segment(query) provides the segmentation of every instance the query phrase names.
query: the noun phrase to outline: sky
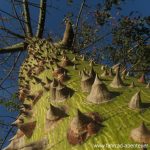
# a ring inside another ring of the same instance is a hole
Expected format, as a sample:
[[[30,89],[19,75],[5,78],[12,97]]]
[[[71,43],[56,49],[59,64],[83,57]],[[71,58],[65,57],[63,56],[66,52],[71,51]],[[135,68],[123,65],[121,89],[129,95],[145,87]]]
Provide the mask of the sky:
[[[73,5],[66,5],[67,0],[48,0],[48,5],[52,5],[54,7],[47,7],[46,26],[46,33],[50,33],[52,35],[58,34],[59,36],[63,36],[62,35],[64,28],[63,20],[66,14],[66,12],[70,12],[74,11],[76,16],[77,15],[80,8],[81,0],[75,0],[73,1]],[[132,11],[138,11],[141,17],[142,16],[150,16],[150,0],[126,0],[122,5],[122,13],[123,15],[127,15]],[[12,7],[9,2],[11,0],[0,0],[0,10],[3,10],[12,14]],[[33,7],[30,7],[32,21],[35,22],[32,24],[35,32],[36,29],[37,20],[38,14],[38,9]],[[16,117],[18,113],[19,112],[10,112],[5,108],[1,106],[0,107],[0,116],[9,115]],[[6,23],[6,25],[8,28],[17,32],[20,32],[19,23],[19,22],[15,20],[12,24]],[[10,79],[12,80],[7,80],[4,85],[4,86],[8,86],[14,84],[16,85],[15,88],[10,89],[9,88],[10,92],[15,92],[18,87],[17,84],[18,86],[17,80],[14,80]],[[94,8],[97,3],[102,2],[99,0],[87,0],[89,6],[93,8]],[[0,70],[4,70],[4,67],[9,68],[11,67],[11,63],[13,62],[15,58],[13,56],[6,65],[8,66],[0,65]],[[20,63],[17,65],[16,70],[16,79],[19,69],[19,67],[24,59],[25,58],[25,54],[24,53],[21,57]],[[9,93],[6,93],[2,90],[0,88],[0,98],[3,97],[7,97]],[[0,120],[5,120],[9,125],[13,120],[14,119],[5,118],[0,118]],[[4,74],[4,72],[0,72],[0,78],[3,78],[7,73],[7,68]],[[30,0],[30,2],[38,2],[38,0]],[[2,130],[0,125],[0,134],[2,134]],[[2,16],[5,14],[1,13],[0,14]],[[3,131],[4,136],[6,135],[5,131],[4,133]],[[21,11],[19,8],[17,12]],[[2,55],[0,55],[0,58],[2,58]],[[7,141],[5,145],[9,143]],[[12,83],[10,82],[15,81]],[[0,43],[2,43],[1,40]],[[15,42],[17,41],[12,41]],[[10,138],[9,136],[8,139]]]
[[[62,22],[66,12],[70,12],[74,11],[75,13],[75,15],[77,15],[80,8],[80,5],[82,0],[73,0],[73,5],[66,5],[67,0],[48,0],[48,5],[52,5],[54,7],[47,7],[47,12],[46,25],[46,29],[48,33],[56,33],[60,34],[60,32],[59,31],[64,29],[64,25]],[[141,16],[146,16],[150,15],[150,10],[149,8],[150,4],[150,0],[126,0],[126,1],[122,3],[123,13],[124,15],[128,15],[131,11],[135,10],[139,11]],[[36,29],[37,22],[38,18],[38,9],[31,6],[30,8],[32,21],[35,22],[32,24],[34,29]],[[6,11],[9,10],[9,11],[12,15],[12,7],[9,3],[10,0],[0,0],[1,3],[0,8],[1,9]],[[94,8],[96,4],[104,0],[87,0],[89,6]],[[9,22],[8,25],[14,30],[19,31],[18,26],[19,24],[16,20],[13,24],[9,25]],[[30,2],[38,3],[39,0],[30,0]],[[21,10],[17,11],[20,12],[21,12]]]

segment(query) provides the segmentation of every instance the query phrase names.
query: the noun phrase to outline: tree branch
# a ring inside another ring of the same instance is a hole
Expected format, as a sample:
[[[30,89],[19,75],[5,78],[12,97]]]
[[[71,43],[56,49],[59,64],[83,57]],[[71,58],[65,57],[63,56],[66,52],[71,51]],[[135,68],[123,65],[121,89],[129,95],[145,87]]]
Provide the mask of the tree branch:
[[[24,20],[20,19],[15,16],[14,16],[11,14],[1,9],[0,8],[0,12],[1,12],[11,17],[24,23],[26,23]]]
[[[96,43],[102,40],[111,34],[112,32],[111,31],[102,36],[96,39],[81,49],[80,48],[80,52],[92,46]]]
[[[15,44],[14,45],[3,48],[0,48],[0,54],[5,53],[14,52],[26,50],[26,48],[27,44],[23,42]]]
[[[25,35],[25,30],[23,25],[22,22],[21,22],[18,14],[17,11],[15,4],[15,1],[13,0],[11,0],[12,5],[16,16],[17,17],[22,29]]]
[[[12,93],[10,92],[5,88],[0,85],[0,88],[6,92],[11,96],[12,96]]]
[[[7,75],[6,74],[5,79],[4,77],[0,83],[0,86],[2,86],[2,85],[7,79],[11,74],[14,69],[15,68],[20,56],[21,56],[21,52],[18,52],[18,54],[15,60],[15,61]]]
[[[81,2],[81,5],[77,19],[75,27],[75,32],[73,40],[72,46],[74,46],[75,42],[78,29],[79,21],[84,7],[86,0],[83,0],[82,4]]]
[[[66,28],[64,33],[63,38],[61,42],[61,44],[65,46],[66,47],[71,47],[72,45],[73,40],[74,36],[74,33],[71,22],[70,23],[69,19],[67,19],[65,20],[66,26]]]
[[[0,26],[0,29],[12,35],[22,39],[25,39],[25,36],[21,35],[10,30],[4,27]]]
[[[0,116],[1,119],[1,117],[4,118],[2,117],[6,118],[15,119],[16,121],[16,118],[12,116]]]
[[[0,147],[1,150],[3,146],[7,139],[9,135],[12,131],[14,127],[11,127],[8,131]]]
[[[36,36],[40,38],[42,38],[45,24],[46,12],[46,4],[47,0],[41,0],[40,3],[40,11],[38,25]]]
[[[10,126],[11,126],[11,125],[0,122],[0,125],[7,126],[7,127]]]
[[[3,146],[5,143],[10,134],[14,128],[14,126],[12,126],[8,131],[5,137],[0,146],[0,150],[4,147]],[[17,117],[18,119],[20,115],[18,115]]]
[[[28,1],[28,5],[38,8],[40,8],[39,4],[31,2]],[[20,5],[20,3],[23,4],[24,2],[20,0],[15,0],[16,3],[17,1]]]
[[[9,56],[5,56],[5,58],[0,59],[3,61],[0,61],[0,65],[4,64],[7,60],[8,62],[8,60],[11,56],[12,54],[7,55]]]
[[[40,8],[39,4],[31,2],[28,2],[28,6],[29,5],[36,8]],[[48,5],[47,3],[46,7],[52,8],[60,11],[60,9],[56,7],[55,7],[51,4]],[[22,0],[16,0],[14,1],[19,3],[19,4],[24,2],[20,1]]]
[[[28,0],[23,0],[23,7],[24,17],[26,24],[25,22],[26,33],[28,37],[32,37],[33,36],[31,24],[30,15],[28,4]]]

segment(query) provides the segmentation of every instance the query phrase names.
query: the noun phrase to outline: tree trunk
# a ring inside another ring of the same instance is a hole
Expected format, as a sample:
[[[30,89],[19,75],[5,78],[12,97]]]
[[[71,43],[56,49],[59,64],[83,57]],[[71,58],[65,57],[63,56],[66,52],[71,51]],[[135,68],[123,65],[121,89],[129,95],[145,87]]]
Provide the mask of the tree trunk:
[[[19,80],[19,98],[22,103],[20,110],[21,114],[17,120],[12,124],[17,126],[18,130],[16,134],[12,139],[6,150],[12,149],[37,150],[56,149],[66,150],[73,149],[92,149],[98,144],[124,143],[124,138],[126,142],[130,142],[131,140],[127,134],[133,128],[134,120],[136,123],[137,116],[132,114],[132,110],[129,110],[126,103],[130,100],[132,95],[138,90],[136,89],[132,89],[132,93],[126,84],[130,84],[132,80],[136,81],[135,79],[122,81],[126,83],[119,89],[110,88],[109,85],[113,77],[108,75],[106,71],[107,67],[103,67],[84,57],[73,53],[73,51],[61,48],[62,43],[55,45],[44,39],[33,38],[31,39],[27,48],[28,50],[28,56],[20,69]],[[134,83],[144,91],[145,97],[148,95],[148,89],[145,89],[145,85],[141,83]],[[100,100],[98,96],[100,96],[102,103],[96,104],[94,93],[90,93],[90,88],[92,88],[91,92],[95,92],[96,100]],[[95,77],[95,71],[99,76],[103,73],[103,69],[106,72],[100,80],[97,76]],[[78,148],[72,145],[84,143],[83,145],[79,145]],[[88,87],[88,93],[82,92]],[[90,98],[91,103],[87,102]],[[74,123],[71,122],[74,117]],[[97,89],[102,90],[102,91],[95,90]],[[98,136],[91,136],[95,134]],[[108,89],[104,86],[107,85]]]

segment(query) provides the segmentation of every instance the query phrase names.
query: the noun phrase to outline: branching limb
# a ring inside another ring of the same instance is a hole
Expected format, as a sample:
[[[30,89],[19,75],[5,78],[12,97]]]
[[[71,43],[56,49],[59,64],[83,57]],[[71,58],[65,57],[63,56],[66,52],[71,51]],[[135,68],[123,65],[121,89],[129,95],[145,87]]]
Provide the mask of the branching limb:
[[[14,127],[13,125],[8,131],[3,141],[0,146],[0,149],[2,149],[4,144],[5,144],[6,141],[8,137],[12,131]]]
[[[25,30],[23,25],[22,22],[21,22],[18,14],[17,11],[15,4],[15,0],[11,0],[12,5],[16,16],[17,17],[22,29],[25,35]]]
[[[12,95],[12,93],[10,92],[5,88],[0,85],[0,87],[3,91],[7,92],[11,97]]]
[[[81,5],[78,16],[76,21],[75,28],[75,32],[73,41],[72,46],[74,46],[75,42],[78,29],[78,27],[81,15],[85,4],[86,0],[83,0],[82,4],[81,2]]]
[[[16,118],[12,116],[0,116],[0,118],[8,118],[16,120]]]
[[[28,5],[36,8],[40,8],[39,4],[32,2],[28,2]],[[53,9],[61,11],[60,9],[56,7],[51,4],[48,5],[47,3],[46,7],[53,8]],[[23,3],[22,0],[15,0],[16,3],[17,1],[20,5],[20,2],[22,4]]]
[[[21,35],[10,30],[4,27],[0,26],[0,30],[2,30],[6,32],[7,33],[22,39],[25,39],[25,36]]]
[[[88,48],[92,46],[98,42],[104,39],[108,36],[111,35],[112,32],[111,31],[102,36],[96,39],[81,49],[80,48],[80,52],[83,51]]]
[[[7,133],[5,137],[0,146],[0,150],[2,149],[7,139],[12,131],[13,131],[14,127],[13,125],[12,128],[11,126]],[[18,118],[20,115],[17,116],[17,117]]]
[[[21,52],[18,52],[18,54],[15,60],[15,61],[7,75],[6,74],[5,78],[2,78],[4,79],[0,82],[0,86],[2,86],[2,85],[8,78],[11,74],[15,67],[18,61],[21,54]]]
[[[11,125],[0,122],[0,125],[10,127],[8,126],[12,126]]]
[[[8,61],[8,60],[11,56],[13,54],[10,53],[9,55],[2,59],[1,60],[3,61],[0,61],[0,65],[1,65]]]
[[[64,33],[63,38],[61,42],[61,43],[63,46],[68,47],[70,48],[72,45],[73,40],[74,36],[74,33],[71,22],[70,23],[69,19],[66,19],[66,28]]]
[[[42,38],[45,24],[46,12],[46,4],[47,0],[41,0],[40,3],[40,11],[38,25],[36,36],[40,38]]]
[[[1,12],[11,17],[24,23],[27,23],[25,21],[19,18],[18,18],[15,16],[1,9],[0,8],[0,12]]]
[[[24,17],[26,24],[25,22],[26,33],[28,37],[32,37],[33,36],[31,24],[30,15],[28,4],[28,0],[23,0],[23,7]]]
[[[26,50],[26,48],[27,44],[23,42],[10,46],[4,48],[0,48],[0,54],[5,53],[14,52]]]

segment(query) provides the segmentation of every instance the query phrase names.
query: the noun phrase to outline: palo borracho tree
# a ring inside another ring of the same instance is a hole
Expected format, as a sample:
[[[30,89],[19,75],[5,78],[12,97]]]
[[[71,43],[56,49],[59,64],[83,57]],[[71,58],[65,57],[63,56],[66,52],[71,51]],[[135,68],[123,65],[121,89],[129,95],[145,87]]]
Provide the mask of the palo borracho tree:
[[[145,85],[146,81],[144,75],[138,80],[126,73],[126,68],[123,68],[121,64],[117,64],[111,68],[107,66],[96,64],[93,59],[88,59],[85,55],[81,55],[76,50],[74,53],[74,45],[79,43],[75,40],[78,21],[74,32],[71,21],[67,18],[65,18],[66,28],[62,40],[55,42],[50,39],[43,38],[47,8],[47,0],[40,0],[39,13],[37,28],[37,32],[33,31],[29,8],[29,5],[36,5],[26,0],[20,1],[16,1],[22,4],[23,18],[17,17],[17,11],[15,18],[17,18],[21,25],[24,32],[23,36],[2,26],[0,29],[22,40],[19,43],[6,47],[0,49],[1,54],[27,51],[27,55],[23,63],[20,68],[18,82],[19,83],[18,96],[20,102],[19,115],[12,125],[17,127],[17,133],[10,139],[10,143],[4,150],[17,150],[22,149],[26,150],[67,149],[65,150],[74,149],[91,149],[100,147],[96,144],[103,144],[105,150],[105,144],[114,144],[112,143],[123,144],[137,142],[142,144],[146,147],[150,140],[150,136],[147,125],[148,123],[147,119],[149,116],[149,106],[147,98],[149,95],[149,85]],[[103,12],[95,12],[101,16],[97,21],[102,25],[106,20],[109,15]],[[105,4],[105,11],[110,10],[113,4],[118,4],[118,1],[110,1]],[[79,20],[84,4],[85,6],[85,1],[83,0],[78,18]],[[93,43],[85,33],[86,39],[84,42]],[[141,127],[136,128],[140,123]],[[4,143],[3,140],[1,149]],[[139,110],[136,112],[133,110]],[[128,119],[128,125],[126,123]]]
[[[12,45],[1,48],[0,49],[0,53],[2,57],[8,56],[4,54],[8,54],[13,55],[14,53],[15,61],[11,63],[15,63],[12,66],[12,67],[6,76],[1,80],[0,84],[2,89],[9,93],[12,98],[13,99],[19,98],[21,101],[22,97],[21,92],[23,87],[21,87],[26,85],[26,79],[24,84],[23,82],[21,86],[21,74],[19,78],[20,79],[19,86],[18,96],[11,94],[7,89],[3,88],[3,84],[8,78],[16,68],[14,68],[18,65],[16,65],[19,61],[22,52],[24,51],[28,51],[28,54],[30,56],[28,49],[31,47],[34,42],[39,41],[40,43],[36,45],[40,45],[42,41],[42,36],[43,38],[45,24],[46,12],[47,1],[46,0],[42,0],[40,1],[40,5],[35,5],[27,0],[19,1],[14,1],[12,0],[11,3],[13,7],[15,15],[14,16],[9,13],[2,10],[0,10],[0,11],[16,20],[20,24],[22,31],[25,34],[15,33],[18,31],[13,31],[5,26],[4,17],[0,18],[2,19],[2,24],[0,27],[1,31],[3,31],[9,35],[10,35],[15,39],[19,39],[19,42]],[[74,34],[70,21],[66,19],[65,21],[66,25],[66,29],[63,38],[61,42],[54,44],[55,46],[59,48],[59,46],[66,48],[71,48],[73,40]],[[34,32],[31,23],[30,13],[29,6],[39,7],[39,14],[37,26],[37,30],[34,35]],[[18,110],[19,106],[24,102],[20,101],[18,105],[14,100],[12,100],[6,102],[4,98],[1,101],[1,105],[6,106],[4,107],[13,109]],[[22,5],[22,9],[23,13],[22,14],[23,18],[22,18],[17,14],[16,3],[18,3]],[[11,127],[9,131],[8,129],[8,133],[4,139],[1,139],[1,145],[0,147],[2,148],[6,141],[6,139],[10,133],[11,131],[14,135],[14,130],[13,132]],[[4,115],[0,117],[7,117],[10,119],[16,119],[13,117]],[[2,122],[1,121],[1,126],[7,127],[8,125]],[[7,41],[4,45],[9,45]],[[11,59],[9,55],[7,59]],[[0,64],[5,63],[5,61]],[[50,40],[48,39],[47,43]],[[17,57],[16,57],[16,53],[17,53]]]

